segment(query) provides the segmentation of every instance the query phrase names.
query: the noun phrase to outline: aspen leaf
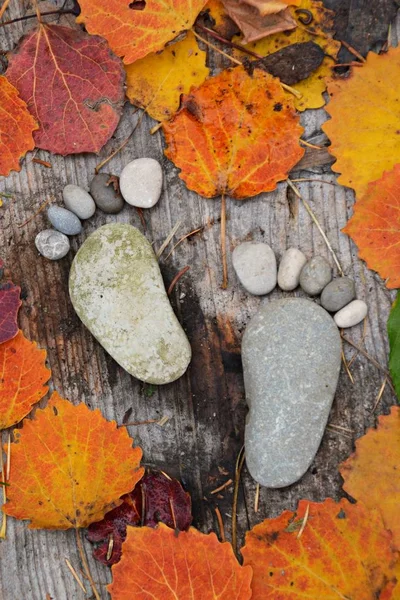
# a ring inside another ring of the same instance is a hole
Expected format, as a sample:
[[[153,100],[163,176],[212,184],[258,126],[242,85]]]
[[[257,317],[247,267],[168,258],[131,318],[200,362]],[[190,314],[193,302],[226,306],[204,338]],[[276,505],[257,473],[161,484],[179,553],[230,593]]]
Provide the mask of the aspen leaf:
[[[0,285],[0,344],[1,344],[15,337],[18,332],[17,317],[19,309],[21,305],[20,295],[21,291],[20,287],[15,285],[11,282],[6,282]]]
[[[384,171],[392,169],[400,160],[400,47],[390,49],[387,53],[379,55],[369,53],[363,67],[355,68],[347,79],[338,79],[329,83],[328,88],[330,99],[326,109],[332,119],[323,125],[323,129],[331,141],[330,152],[337,160],[332,166],[333,170],[341,174],[338,179],[339,183],[354,189],[358,198],[365,193],[369,182],[381,179]]]
[[[130,491],[143,475],[143,468],[139,467],[142,454],[141,448],[132,448],[132,441],[125,428],[117,428],[116,423],[106,421],[98,410],[91,411],[85,404],[74,405],[54,392],[45,410],[38,410],[33,420],[25,420],[23,429],[14,431],[15,443],[11,444],[12,466],[7,493],[8,500],[2,510],[8,515],[20,519],[30,519],[30,528],[63,529],[85,527],[102,518],[106,512],[120,504],[120,496]]]
[[[22,99],[26,101],[29,109],[39,123],[39,130],[34,133],[35,143],[37,147],[64,155],[83,152],[98,152],[113,134],[120,118],[124,97],[124,72],[120,60],[110,52],[106,42],[98,37],[89,36],[82,31],[60,26],[40,24],[38,28],[30,31],[10,57],[7,77],[17,88]]]
[[[19,160],[30,150],[34,149],[33,131],[37,129],[36,122],[28,110],[26,104],[18,95],[18,91],[4,76],[0,76],[0,175],[7,176],[11,170],[19,171],[20,167]]]
[[[296,27],[296,22],[292,17],[287,7],[278,2],[280,9],[262,15],[254,6],[247,3],[238,2],[237,0],[222,0],[227,13],[237,25],[244,36],[242,40],[244,44],[260,39],[278,32],[285,31]]]
[[[293,30],[274,34],[247,45],[248,49],[264,57],[270,55],[291,45],[296,44],[311,42],[320,46],[326,56],[320,66],[310,76],[292,86],[303,96],[293,99],[297,109],[301,111],[310,108],[318,108],[324,106],[325,102],[322,94],[326,91],[327,81],[331,79],[332,74],[331,70],[340,47],[340,42],[333,39],[333,12],[325,8],[322,2],[318,0],[301,0],[299,7],[289,7],[288,11],[297,26]],[[302,21],[304,17],[302,10],[308,11],[313,17],[311,22],[305,26]],[[234,56],[242,58],[246,55],[235,50]]]
[[[265,520],[246,534],[246,542],[242,550],[245,565],[253,567],[252,600],[291,600],[303,598],[330,600],[346,599],[363,600],[396,600],[392,593],[396,580],[393,570],[397,557],[391,545],[391,534],[384,527],[378,511],[368,510],[361,504],[353,505],[343,498],[338,504],[330,498],[320,504],[301,500],[296,512],[285,511],[278,518]],[[309,509],[308,517],[301,535],[300,531],[306,515],[308,505]]]
[[[387,279],[386,286],[391,289],[400,287],[400,163],[391,172],[384,172],[382,178],[369,184],[365,192],[356,202],[354,208],[354,214],[349,221],[343,231],[351,237],[359,249],[359,257],[366,261],[369,268],[378,272],[383,279]]]
[[[146,109],[147,114],[160,121],[169,119],[179,108],[181,94],[188,92],[193,85],[198,86],[208,77],[209,69],[205,66],[206,58],[206,53],[200,49],[193,33],[189,32],[184,40],[168,46],[160,53],[153,53],[134,63],[125,67],[127,78],[127,96],[132,103]]]
[[[400,551],[400,531],[399,508],[400,486],[400,407],[392,407],[390,414],[379,416],[377,429],[371,429],[362,437],[356,441],[356,450],[347,460],[340,465],[340,472],[344,480],[344,490],[357,500],[361,502],[371,509],[376,508],[381,512],[385,526],[392,532],[396,548]]]
[[[251,77],[242,66],[224,71],[217,76],[209,79],[198,88],[182,98],[182,107],[175,117],[163,125],[168,147],[165,153],[181,171],[180,176],[189,188],[208,198],[224,194],[239,199],[275,189],[277,182],[286,178],[289,171],[303,156],[304,151],[299,144],[299,139],[303,131],[293,107],[292,97],[282,90],[279,80],[256,68]]]
[[[392,379],[398,397],[400,400],[400,310],[399,293],[390,313],[387,326],[390,348],[389,367]]]
[[[46,351],[37,348],[37,344],[26,339],[20,330],[16,337],[0,345],[0,430],[10,427],[23,419],[30,411],[33,405],[39,401],[47,393],[48,388],[45,384],[51,376],[51,372],[45,365]]]
[[[253,7],[257,9],[261,16],[272,14],[282,11],[290,5],[299,5],[300,0],[239,0],[239,4],[246,4]]]
[[[206,535],[191,527],[188,532],[177,533],[162,523],[155,529],[144,527],[128,527],[127,538],[123,545],[121,561],[112,567],[113,582],[108,587],[112,600],[143,600],[147,598],[154,600],[217,600],[248,600],[252,597],[250,586],[252,574],[250,567],[241,567],[234,556],[230,543],[220,543],[214,533]]]
[[[183,31],[190,29],[199,13],[206,3],[206,0],[154,0],[147,0],[143,4],[139,2],[135,8],[135,1],[125,0],[79,0],[81,12],[76,22],[84,23],[88,33],[100,35],[105,38],[114,52],[123,59],[126,64],[132,63],[148,54],[163,49],[164,45],[176,37]]]

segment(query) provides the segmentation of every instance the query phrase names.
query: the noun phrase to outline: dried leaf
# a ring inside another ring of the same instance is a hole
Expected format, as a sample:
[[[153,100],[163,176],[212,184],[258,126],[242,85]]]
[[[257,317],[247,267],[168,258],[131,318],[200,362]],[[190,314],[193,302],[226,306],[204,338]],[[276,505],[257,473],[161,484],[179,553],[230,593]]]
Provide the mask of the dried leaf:
[[[231,40],[234,35],[238,35],[240,31],[238,27],[233,20],[229,17],[221,0],[209,0],[196,20],[196,24],[199,22],[207,27],[211,28],[226,39]]]
[[[312,72],[319,68],[324,59],[324,53],[319,45],[310,41],[308,42],[293,44],[286,47],[261,59],[252,62],[252,66],[263,69],[275,77],[277,77],[284,83],[291,86],[310,76]]]
[[[285,9],[290,5],[298,5],[301,0],[239,0],[239,4],[243,4],[251,6],[256,8],[261,16],[262,16],[279,12]]]
[[[20,295],[21,291],[20,287],[15,285],[11,282],[0,284],[0,344],[1,344],[15,337],[18,332],[17,318],[19,309],[21,305]]]
[[[0,345],[0,430],[13,426],[24,418],[30,411],[33,405],[39,401],[47,393],[48,388],[45,384],[51,376],[51,372],[45,365],[46,351],[37,348],[37,344],[26,339],[20,330],[16,337]]]
[[[147,114],[160,121],[169,119],[179,108],[181,94],[189,92],[191,87],[200,85],[209,76],[209,69],[205,66],[206,58],[206,53],[200,50],[193,32],[189,32],[184,40],[168,46],[160,54],[153,53],[134,63],[126,66],[127,82],[127,96],[132,103],[146,109]]]
[[[382,515],[385,526],[393,533],[395,547],[400,551],[400,525],[398,505],[400,494],[400,472],[399,468],[400,456],[400,407],[392,407],[390,415],[381,415],[378,419],[378,428],[369,430],[365,435],[356,441],[356,450],[347,460],[340,465],[340,472],[344,480],[344,490],[370,508],[378,509]]]
[[[98,410],[91,411],[85,404],[73,405],[54,392],[46,409],[36,411],[34,421],[26,420],[22,430],[14,430],[15,442],[12,446],[12,468],[7,493],[8,501],[3,508],[4,513],[15,518],[31,520],[30,528],[64,529],[86,527],[92,522],[100,520],[106,512],[120,504],[121,495],[132,489],[144,474],[139,465],[142,454],[140,447],[132,448],[132,441],[125,428],[117,428],[116,423],[106,421]]]
[[[296,512],[285,511],[278,518],[265,520],[246,534],[246,543],[242,550],[245,565],[253,567],[252,600],[293,600],[297,598],[305,598],[327,600],[349,599],[360,600],[395,599],[391,592],[396,581],[393,569],[398,554],[392,550],[390,533],[385,530],[379,513],[373,510],[369,511],[361,504],[353,505],[343,498],[338,504],[330,498],[320,504],[301,500]],[[309,505],[309,516],[300,537],[299,530],[291,531],[290,524],[300,516],[303,520]]]
[[[398,397],[400,400],[400,310],[399,293],[390,313],[387,325],[390,349],[389,366],[392,379]]]
[[[248,4],[243,4],[235,0],[223,0],[224,6],[228,14],[237,25],[244,35],[242,42],[245,44],[255,41],[278,32],[287,31],[296,27],[296,22],[291,15],[288,8],[279,12],[275,12],[261,16],[259,10]]]
[[[322,126],[332,143],[328,150],[338,159],[331,169],[341,174],[338,179],[339,184],[353,188],[358,196],[362,196],[366,191],[368,183],[380,179],[384,171],[392,169],[400,160],[400,47],[390,49],[387,54],[377,55],[370,52],[363,67],[355,68],[347,79],[337,79],[329,84],[328,89],[331,99],[326,109],[332,119]]]
[[[34,135],[36,146],[62,155],[84,152],[98,152],[112,135],[119,121],[124,97],[124,72],[120,61],[110,51],[105,41],[97,37],[89,36],[82,31],[56,25],[42,25],[30,31],[10,57],[7,77],[17,88],[22,99],[26,101],[29,109],[39,123],[39,129]]]
[[[136,526],[140,525],[154,527],[161,522],[174,529],[187,530],[192,520],[190,495],[184,491],[180,483],[174,479],[168,479],[162,472],[148,472],[144,476],[131,493],[122,497],[123,503],[118,507],[107,513],[102,521],[89,525],[87,539],[92,543],[103,542],[92,552],[96,559],[109,566],[118,562],[121,557],[122,544],[126,537],[127,525]],[[109,540],[111,535],[113,540],[112,556],[108,556]],[[145,511],[143,515],[143,506]]]
[[[120,562],[112,567],[113,582],[108,587],[112,600],[140,600],[146,597],[156,600],[216,600],[247,600],[251,598],[251,569],[239,565],[229,543],[219,543],[214,532],[206,536],[193,528],[186,532],[177,533],[161,523],[156,529],[144,527],[139,528],[129,527]]]
[[[305,151],[298,145],[302,131],[298,117],[293,108],[292,97],[283,91],[278,80],[257,68],[250,77],[242,66],[224,71],[216,77],[210,79],[182,99],[182,108],[174,118],[163,125],[168,147],[165,154],[182,170],[180,176],[189,188],[208,198],[224,194],[236,198],[244,198],[275,189],[277,182],[286,178],[288,172],[300,159]]]
[[[0,75],[0,112],[1,116],[0,123],[0,175],[7,176],[11,170],[19,171],[20,167],[19,160],[30,150],[34,149],[33,132],[37,128],[37,124],[29,112],[25,102],[18,95],[17,89],[4,77]]]
[[[183,31],[190,29],[199,13],[206,3],[206,0],[192,0],[188,4],[187,0],[146,0],[143,10],[134,10],[133,3],[129,0],[80,0],[81,13],[77,19],[78,23],[84,23],[88,33],[100,35],[106,39],[114,52],[123,59],[126,64],[130,64],[152,52],[156,52],[162,49],[166,43],[178,36]]]
[[[325,105],[323,94],[326,89],[327,81],[331,79],[332,72],[331,70],[340,47],[340,43],[332,39],[333,33],[333,12],[326,9],[320,0],[301,0],[297,12],[295,6],[288,9],[297,26],[296,29],[272,35],[247,46],[251,50],[262,56],[268,56],[284,48],[297,44],[311,42],[320,46],[325,56],[319,68],[313,71],[311,75],[292,86],[301,94],[301,98],[295,98],[294,102],[297,109],[301,111],[310,108],[318,108]],[[312,17],[312,21],[305,26],[302,21],[304,15],[302,11],[308,11]],[[233,55],[244,59],[245,54],[235,51]]]
[[[359,257],[366,261],[369,268],[378,272],[383,279],[387,279],[386,286],[391,289],[400,288],[400,163],[391,172],[384,172],[382,178],[369,184],[366,191],[354,206],[354,213],[343,231],[351,237],[359,249]]]

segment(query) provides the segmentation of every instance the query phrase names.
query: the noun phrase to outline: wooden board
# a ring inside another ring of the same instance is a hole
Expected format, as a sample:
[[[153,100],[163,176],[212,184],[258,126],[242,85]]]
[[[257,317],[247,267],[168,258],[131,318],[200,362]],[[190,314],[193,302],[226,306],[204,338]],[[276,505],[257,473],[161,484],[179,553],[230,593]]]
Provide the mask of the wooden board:
[[[219,226],[220,202],[204,199],[187,190],[173,165],[163,155],[163,138],[160,132],[153,136],[148,133],[154,122],[145,117],[125,148],[109,164],[106,170],[118,175],[125,164],[134,158],[148,156],[161,161],[165,175],[163,195],[156,207],[145,213],[146,234],[157,250],[176,223],[181,223],[175,239],[201,226],[204,230],[181,244],[167,259],[171,245],[159,261],[167,287],[181,268],[191,266],[175,288],[170,300],[192,343],[193,360],[187,374],[175,383],[154,390],[129,376],[103,350],[77,318],[68,297],[68,275],[73,256],[86,237],[99,226],[119,220],[143,228],[137,212],[129,206],[117,217],[98,213],[85,224],[83,234],[72,239],[72,253],[55,264],[39,256],[34,245],[34,236],[48,225],[44,211],[33,217],[44,201],[60,203],[63,185],[73,183],[88,187],[99,158],[92,155],[65,157],[38,152],[37,157],[51,161],[52,170],[33,163],[29,155],[20,172],[0,181],[0,189],[13,195],[0,208],[1,255],[24,293],[19,322],[26,335],[47,349],[54,389],[73,402],[86,402],[90,407],[100,408],[105,416],[120,423],[129,409],[131,422],[169,417],[163,428],[155,424],[129,427],[135,442],[143,448],[145,465],[157,467],[180,479],[193,497],[194,525],[203,531],[218,530],[214,507],[220,508],[227,536],[230,540],[233,486],[216,495],[210,492],[234,477],[235,461],[242,446],[246,411],[240,356],[240,341],[246,325],[261,303],[287,295],[277,290],[264,299],[249,296],[237,282],[228,253],[230,286],[222,291]],[[354,439],[375,423],[377,414],[387,412],[396,399],[387,385],[377,410],[372,410],[385,375],[367,359],[345,343],[344,350],[348,360],[355,357],[351,369],[354,386],[343,368],[329,421],[330,425],[311,468],[300,482],[280,491],[261,488],[258,513],[254,509],[256,485],[244,468],[241,481],[237,514],[240,544],[247,529],[267,517],[275,516],[285,509],[294,509],[300,498],[318,501],[330,496],[338,500],[343,494],[337,466],[352,450]],[[364,336],[362,325],[345,334],[386,368],[388,348],[386,322],[394,294],[388,292],[377,275],[366,268],[349,238],[340,232],[353,211],[354,193],[337,185],[329,167],[331,160],[325,151],[311,151],[291,176],[295,178],[313,178],[318,181],[298,183],[299,188],[314,210],[346,273],[356,280],[358,298],[365,299],[370,309]],[[30,531],[25,523],[8,519],[7,539],[0,544],[0,600],[46,600],[46,594],[57,600],[73,600],[85,597],[65,565],[66,556],[78,572],[80,567],[74,532]],[[251,200],[228,202],[228,250],[246,239],[269,242],[279,258],[288,246],[297,246],[309,257],[320,253],[334,264],[320,235],[305,210],[284,182],[274,191]],[[126,105],[123,119],[113,139],[100,154],[104,158],[130,134],[139,116],[131,105]],[[307,112],[302,118],[305,129],[304,139],[317,143],[325,140],[319,129],[327,114],[323,110]],[[86,544],[90,567],[105,600],[108,596],[103,585],[110,581],[110,570],[91,559],[91,545]],[[30,24],[17,24],[1,31],[1,49],[10,49]],[[23,13],[21,3],[13,2],[6,14],[11,18]]]

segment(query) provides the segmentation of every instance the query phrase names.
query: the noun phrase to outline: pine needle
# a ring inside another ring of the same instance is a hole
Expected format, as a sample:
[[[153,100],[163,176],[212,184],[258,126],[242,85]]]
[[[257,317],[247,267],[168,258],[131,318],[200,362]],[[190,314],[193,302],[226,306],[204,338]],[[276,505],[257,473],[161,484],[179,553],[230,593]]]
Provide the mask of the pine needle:
[[[386,376],[383,381],[380,389],[378,393],[376,401],[373,408],[371,412],[373,412],[374,413],[377,407],[380,402],[386,386],[388,379]]]
[[[216,514],[220,532],[220,540],[222,543],[226,542],[224,525],[221,513],[217,505],[214,509]]]
[[[307,521],[308,521],[310,504],[307,504],[307,508],[305,514],[301,527],[297,535],[297,539],[299,539],[302,535],[304,531]]]
[[[217,488],[211,491],[210,494],[212,495],[217,493],[221,491],[230,486],[233,482],[233,481],[234,480],[230,479]]]
[[[233,498],[232,521],[232,543],[233,551],[237,557],[237,513],[238,497],[240,480],[241,472],[244,462],[245,457],[244,446],[242,446],[237,458],[236,462],[235,475],[235,484]]]
[[[67,565],[68,568],[76,581],[85,594],[86,597],[86,590],[83,583],[82,582],[77,573],[68,559],[65,556],[65,561]]]
[[[226,256],[226,198],[224,193],[221,198],[221,224],[220,228],[221,248],[222,261],[223,271],[223,276],[222,289],[226,289],[228,285],[228,270]]]
[[[169,244],[177,232],[181,225],[181,221],[178,221],[170,232],[165,240],[159,249],[156,253],[156,258],[159,259],[163,253],[166,248]]]
[[[260,488],[260,485],[261,484],[257,483],[255,496],[254,507],[254,512],[257,513],[259,509]]]

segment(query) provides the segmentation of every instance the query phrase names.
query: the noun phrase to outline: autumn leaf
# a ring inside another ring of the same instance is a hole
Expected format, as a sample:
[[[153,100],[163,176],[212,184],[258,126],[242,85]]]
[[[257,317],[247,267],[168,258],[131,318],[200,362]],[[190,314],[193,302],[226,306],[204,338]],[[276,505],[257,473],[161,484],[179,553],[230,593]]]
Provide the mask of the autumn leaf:
[[[201,86],[183,97],[181,109],[172,120],[163,124],[168,147],[165,153],[181,171],[180,176],[189,188],[208,198],[225,195],[240,199],[275,189],[277,182],[286,178],[289,170],[299,161],[304,152],[298,143],[302,132],[298,117],[293,108],[292,96],[283,91],[278,80],[257,68],[251,77],[242,66],[224,71],[217,76],[209,79]]]
[[[14,431],[15,442],[12,446],[12,469],[7,490],[8,502],[2,507],[5,514],[20,519],[30,519],[30,528],[64,529],[84,527],[103,518],[106,512],[120,504],[121,495],[131,490],[143,474],[143,468],[139,467],[142,451],[137,447],[132,449],[132,441],[125,428],[117,428],[116,423],[106,421],[98,410],[91,411],[85,404],[74,405],[54,392],[45,410],[38,410],[33,421],[25,420],[23,429]]]
[[[279,12],[285,9],[290,5],[299,5],[300,0],[239,0],[239,4],[243,4],[251,6],[256,8],[260,14],[262,16]]]
[[[294,44],[312,42],[321,48],[325,56],[320,66],[308,77],[292,86],[301,94],[301,98],[294,98],[295,107],[301,111],[310,108],[318,108],[324,106],[325,102],[323,95],[326,89],[327,81],[332,77],[332,67],[340,47],[340,43],[333,39],[333,21],[334,13],[326,9],[320,0],[301,0],[299,8],[291,7],[287,9],[297,25],[295,29],[272,35],[246,46],[250,50],[264,57],[277,52]],[[311,14],[312,18],[310,24],[304,25],[304,14],[303,10]],[[233,55],[242,59],[246,54],[236,50]]]
[[[389,366],[392,379],[398,397],[400,400],[400,310],[399,293],[390,313],[387,325],[390,349]]]
[[[280,3],[276,3],[287,10],[272,11],[263,15],[254,6],[247,3],[242,3],[237,0],[222,0],[227,13],[237,25],[244,36],[242,42],[246,44],[276,33],[296,28],[296,22],[291,15],[288,9]]]
[[[323,129],[331,140],[330,153],[338,159],[331,168],[341,174],[337,180],[340,184],[354,189],[358,198],[366,192],[369,183],[380,179],[385,171],[391,170],[400,160],[400,137],[399,133],[400,111],[400,47],[390,49],[387,53],[380,55],[369,53],[363,67],[355,68],[348,78],[332,81],[328,86],[328,91],[331,98],[326,109],[332,119],[323,125]]]
[[[291,600],[302,598],[330,600],[347,599],[362,600],[395,599],[391,592],[396,581],[393,570],[397,555],[391,545],[391,535],[384,527],[379,513],[374,510],[368,510],[361,504],[353,505],[343,498],[338,504],[329,498],[320,504],[301,500],[296,512],[285,511],[278,518],[265,520],[246,534],[246,542],[242,550],[245,565],[253,567],[252,600]]]
[[[120,61],[110,51],[105,41],[97,37],[89,36],[82,31],[56,25],[41,24],[38,28],[30,31],[22,40],[21,44],[10,56],[7,78],[16,86],[22,99],[26,101],[29,109],[39,123],[39,129],[34,135],[36,146],[40,148],[64,155],[83,152],[98,152],[112,135],[119,121],[124,98],[124,72]]]
[[[0,284],[0,344],[1,344],[15,337],[18,332],[17,318],[19,309],[21,305],[20,295],[21,291],[20,287],[15,285],[11,282],[7,282]]]
[[[193,33],[189,32],[184,40],[168,46],[160,54],[153,53],[134,63],[125,67],[127,76],[127,95],[132,103],[146,109],[147,114],[160,121],[169,119],[179,108],[181,94],[189,91],[191,87],[200,85],[208,76],[210,70],[205,66],[206,58],[206,53],[200,50]]]
[[[26,339],[20,330],[16,337],[0,345],[0,430],[10,427],[23,419],[30,411],[33,405],[39,401],[47,393],[48,388],[45,384],[51,376],[51,372],[45,365],[46,351],[37,348],[37,344]]]
[[[393,533],[396,548],[400,551],[400,522],[399,517],[400,473],[399,467],[400,457],[400,407],[392,407],[390,414],[379,416],[377,428],[368,430],[367,434],[356,441],[356,450],[347,460],[340,465],[340,472],[344,480],[344,490],[357,500],[362,502],[370,509],[375,508],[379,510],[382,515],[385,526]]]
[[[400,163],[391,172],[384,172],[382,178],[369,184],[366,191],[356,203],[354,207],[354,213],[343,230],[352,238],[359,250],[359,257],[366,261],[369,268],[378,272],[383,279],[387,279],[386,283],[387,287],[392,289],[400,287]]]
[[[145,527],[138,528],[129,527],[120,562],[112,567],[113,582],[108,587],[112,600],[141,600],[145,598],[156,600],[217,600],[247,600],[252,597],[250,586],[252,574],[250,567],[241,567],[235,558],[230,543],[219,543],[214,532],[206,536],[193,528],[186,532],[178,533],[161,523],[156,529]]]
[[[11,170],[20,171],[20,166],[19,161],[26,153],[26,152],[34,149],[33,132],[38,127],[34,119],[28,110],[26,104],[18,95],[17,89],[4,77],[0,75],[0,175],[7,177]]]
[[[192,0],[188,4],[187,0],[147,0],[135,9],[135,1],[125,0],[78,0],[82,12],[77,19],[77,23],[84,23],[88,33],[97,34],[105,38],[114,52],[123,59],[126,64],[130,64],[152,52],[156,52],[163,49],[165,44],[175,38],[183,31],[190,29],[199,13],[206,3],[206,0]]]
[[[94,557],[104,564],[111,566],[119,561],[121,557],[122,544],[126,537],[127,526],[146,526],[155,527],[160,521],[171,528],[183,531],[188,529],[192,520],[190,495],[184,491],[181,485],[177,480],[169,478],[163,472],[147,472],[130,494],[126,494],[122,498],[123,502],[120,506],[107,513],[102,521],[89,525],[87,539],[93,543],[102,542],[93,552]],[[109,541],[112,537],[112,548],[111,555],[109,555]]]

